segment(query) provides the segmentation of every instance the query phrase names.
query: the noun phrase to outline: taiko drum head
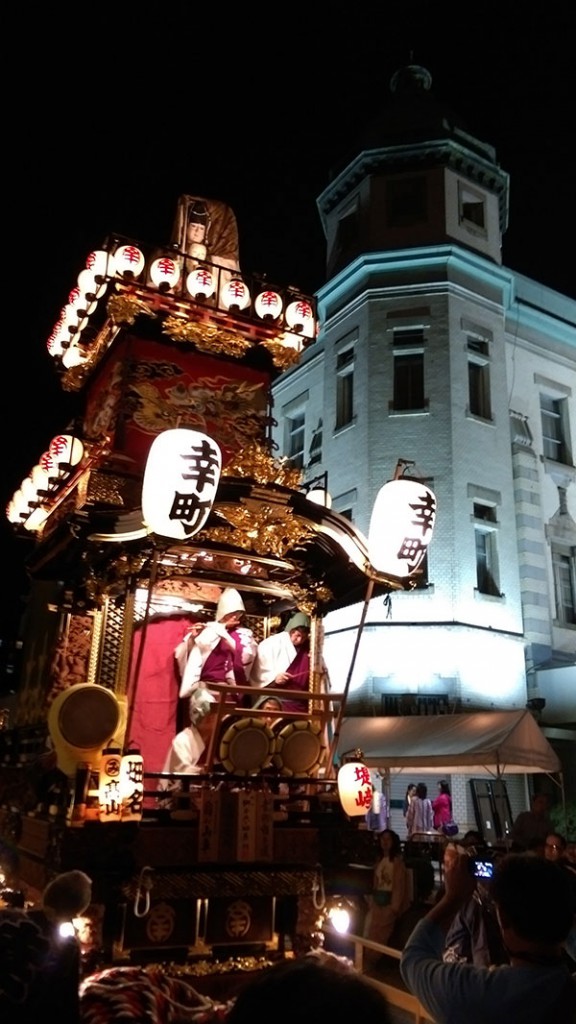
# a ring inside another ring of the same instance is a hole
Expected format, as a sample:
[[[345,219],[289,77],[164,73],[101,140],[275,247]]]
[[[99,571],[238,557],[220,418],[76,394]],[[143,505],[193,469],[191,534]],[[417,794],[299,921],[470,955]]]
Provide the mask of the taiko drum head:
[[[274,734],[262,719],[246,717],[235,720],[225,731],[219,744],[219,758],[224,768],[234,774],[253,774],[266,767],[270,767],[274,750]]]
[[[48,714],[48,728],[54,744],[60,769],[67,774],[73,774],[79,760],[93,762],[117,731],[121,723],[121,712],[119,703],[114,693],[105,687],[94,684],[75,684],[63,691],[52,702]]]
[[[276,738],[276,745],[273,762],[283,775],[296,776],[308,776],[316,774],[322,763],[325,750],[321,727],[317,724],[307,720],[297,720],[279,728]]]

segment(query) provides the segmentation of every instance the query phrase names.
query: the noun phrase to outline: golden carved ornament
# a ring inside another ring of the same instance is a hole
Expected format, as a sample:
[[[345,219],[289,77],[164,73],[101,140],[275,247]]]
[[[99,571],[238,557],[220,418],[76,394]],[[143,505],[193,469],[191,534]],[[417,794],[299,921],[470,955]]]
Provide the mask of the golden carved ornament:
[[[133,325],[137,317],[141,315],[145,315],[152,318],[156,316],[153,310],[143,301],[133,296],[121,295],[114,295],[109,300],[107,304],[107,310],[109,315],[115,323],[122,324]]]
[[[163,327],[163,333],[168,334],[173,340],[193,343],[200,352],[223,354],[235,358],[242,358],[251,346],[252,342],[227,329],[208,323],[199,323],[186,319],[170,316],[165,319]]]
[[[256,508],[233,504],[219,504],[219,511],[229,523],[228,527],[212,527],[200,532],[198,536],[210,541],[231,545],[265,556],[284,558],[289,551],[310,541],[314,534],[313,528],[296,516],[291,508],[266,505],[261,505]]]
[[[240,477],[253,479],[261,484],[273,483],[294,489],[299,489],[302,479],[301,471],[290,466],[287,460],[274,460],[270,454],[262,447],[256,443],[252,443],[234,454],[224,468],[222,476]]]

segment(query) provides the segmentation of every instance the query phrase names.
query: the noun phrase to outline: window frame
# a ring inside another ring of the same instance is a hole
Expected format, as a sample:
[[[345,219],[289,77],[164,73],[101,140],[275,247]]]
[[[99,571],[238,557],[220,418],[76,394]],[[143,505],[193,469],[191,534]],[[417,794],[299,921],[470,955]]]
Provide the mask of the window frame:
[[[502,597],[498,548],[498,529],[497,506],[492,502],[484,501],[475,496],[473,500],[473,509],[472,518],[474,529],[476,583],[475,591],[479,594],[490,597]],[[482,546],[480,551],[480,541]]]
[[[561,627],[576,627],[576,547],[569,548],[556,544],[551,544],[551,557],[554,598],[554,622]],[[568,603],[564,599],[564,593],[568,593],[569,597]]]
[[[393,395],[390,404],[390,411],[397,413],[411,413],[428,411],[428,400],[425,395],[425,367],[424,358],[426,343],[424,328],[419,326],[400,328],[393,328],[392,335],[393,370],[392,379]],[[401,378],[399,373],[401,366],[404,370],[408,365],[405,360],[412,360],[412,367],[418,366],[419,382],[414,386],[413,379],[415,375],[413,370],[409,373],[403,373]],[[406,383],[408,376],[410,380]]]
[[[335,430],[341,430],[355,421],[354,406],[354,390],[355,348],[353,344],[340,348],[336,353],[336,398],[335,421]]]
[[[468,414],[477,418],[492,422],[491,382],[491,358],[489,341],[483,337],[467,334],[468,400]]]

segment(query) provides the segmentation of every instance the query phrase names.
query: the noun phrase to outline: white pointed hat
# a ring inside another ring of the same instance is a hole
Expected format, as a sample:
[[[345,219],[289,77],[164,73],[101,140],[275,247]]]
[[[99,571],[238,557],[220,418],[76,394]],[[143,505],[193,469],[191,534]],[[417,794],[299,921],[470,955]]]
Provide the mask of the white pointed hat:
[[[245,606],[242,598],[238,591],[232,588],[226,588],[221,595],[218,602],[216,612],[216,617],[217,621],[221,621],[225,616],[235,612],[245,611]]]

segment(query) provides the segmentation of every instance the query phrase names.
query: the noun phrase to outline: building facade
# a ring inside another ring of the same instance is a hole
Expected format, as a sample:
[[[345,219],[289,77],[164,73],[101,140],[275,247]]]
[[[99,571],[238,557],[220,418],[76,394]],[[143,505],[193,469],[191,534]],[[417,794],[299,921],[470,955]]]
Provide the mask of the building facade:
[[[392,77],[390,102],[379,124],[365,136],[361,151],[334,177],[317,201],[327,243],[327,281],[317,294],[321,328],[317,343],[305,352],[299,365],[274,382],[275,439],[281,452],[303,468],[307,479],[326,476],[333,507],[368,535],[372,505],[378,491],[399,465],[406,474],[425,478],[436,494],[439,512],[423,578],[414,590],[369,602],[350,682],[350,714],[441,713],[531,707],[568,769],[576,744],[576,302],[502,265],[502,238],[508,223],[509,180],[491,147],[467,133],[453,114],[436,104],[426,69],[410,66]],[[326,658],[336,687],[344,685],[361,616],[361,605],[330,614],[325,621]]]

